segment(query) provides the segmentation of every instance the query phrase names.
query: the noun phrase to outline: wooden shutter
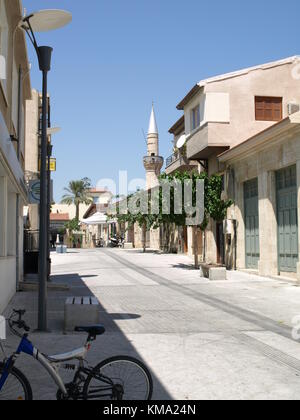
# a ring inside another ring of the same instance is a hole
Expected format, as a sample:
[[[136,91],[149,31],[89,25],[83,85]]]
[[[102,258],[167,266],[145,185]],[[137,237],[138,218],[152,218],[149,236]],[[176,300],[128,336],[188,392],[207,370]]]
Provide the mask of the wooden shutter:
[[[282,118],[282,98],[276,97],[255,97],[255,114],[256,120],[261,121],[280,121]]]

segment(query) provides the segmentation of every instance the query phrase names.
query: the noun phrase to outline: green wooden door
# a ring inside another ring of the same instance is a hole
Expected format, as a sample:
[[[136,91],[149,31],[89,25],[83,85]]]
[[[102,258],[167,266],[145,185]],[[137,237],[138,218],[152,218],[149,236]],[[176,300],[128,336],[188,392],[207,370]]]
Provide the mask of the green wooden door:
[[[246,268],[251,269],[258,269],[258,262],[260,258],[259,230],[259,213],[258,190],[258,179],[256,179],[249,181],[244,184],[244,195],[245,217],[245,226],[246,248]]]
[[[297,272],[298,252],[298,227],[297,204],[297,189],[296,166],[293,166],[277,172],[276,175],[277,197],[277,212],[278,234],[278,256],[279,272]]]

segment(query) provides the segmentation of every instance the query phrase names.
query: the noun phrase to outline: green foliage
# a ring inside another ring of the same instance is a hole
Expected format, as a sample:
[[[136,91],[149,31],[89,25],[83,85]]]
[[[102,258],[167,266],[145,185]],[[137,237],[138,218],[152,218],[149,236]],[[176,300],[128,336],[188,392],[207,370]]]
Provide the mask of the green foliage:
[[[141,211],[136,214],[132,214],[128,210],[127,214],[120,214],[120,205],[117,205],[117,213],[111,216],[118,219],[119,223],[128,223],[129,228],[136,223],[142,228],[147,230],[159,228],[161,225],[174,224],[177,226],[185,226],[188,215],[183,209],[182,214],[176,214],[174,210],[175,192],[175,186],[178,185],[182,188],[185,181],[192,181],[192,194],[193,206],[196,206],[196,189],[198,180],[204,180],[204,205],[205,211],[204,220],[200,228],[204,231],[207,227],[210,216],[215,221],[220,222],[226,218],[227,209],[233,204],[233,200],[222,201],[222,177],[218,175],[214,175],[210,177],[204,172],[200,173],[196,172],[188,173],[190,172],[177,172],[173,175],[168,175],[164,173],[160,177],[160,182],[169,181],[175,185],[171,187],[170,196],[170,215],[162,211],[168,198],[163,196],[162,188],[152,190],[152,197],[150,191],[139,194],[148,194],[148,215]],[[158,214],[152,214],[153,202],[157,202],[157,197],[159,204],[159,210]],[[128,204],[132,196],[126,198]],[[184,196],[183,198],[182,208],[184,208]],[[137,203],[140,203],[137,196]]]
[[[76,218],[79,219],[79,208],[80,204],[84,204],[89,205],[94,201],[88,196],[89,191],[91,187],[91,181],[87,178],[83,178],[82,180],[74,181],[70,182],[68,187],[63,190],[67,193],[63,197],[61,203],[64,204],[70,205],[74,204],[76,207]]]
[[[65,228],[69,230],[70,234],[71,233],[75,231],[79,231],[80,229],[79,220],[76,218],[74,218],[74,219],[70,221],[65,224]]]

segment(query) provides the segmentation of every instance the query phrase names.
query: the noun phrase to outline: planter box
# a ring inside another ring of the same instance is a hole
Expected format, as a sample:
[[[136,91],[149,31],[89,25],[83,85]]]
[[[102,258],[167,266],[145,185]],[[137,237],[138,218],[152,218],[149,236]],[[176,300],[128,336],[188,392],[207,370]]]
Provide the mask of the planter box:
[[[71,297],[66,300],[65,305],[65,321],[64,328],[65,332],[70,332],[74,331],[75,327],[82,326],[90,326],[99,324],[100,304],[98,300],[94,297]]]
[[[227,271],[225,267],[214,265],[210,265],[202,264],[200,267],[200,276],[206,278],[207,278],[211,281],[222,281],[227,280]]]

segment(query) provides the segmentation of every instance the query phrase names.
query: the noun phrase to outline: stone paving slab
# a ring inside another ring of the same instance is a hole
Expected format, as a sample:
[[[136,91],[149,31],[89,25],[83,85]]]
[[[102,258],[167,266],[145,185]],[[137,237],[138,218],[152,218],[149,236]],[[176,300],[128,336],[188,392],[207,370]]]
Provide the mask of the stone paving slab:
[[[200,278],[199,271],[193,270],[192,261],[188,257],[179,255],[161,255],[133,250],[75,250],[66,255],[53,255],[53,282],[70,285],[70,292],[49,292],[48,301],[50,334],[32,334],[32,340],[44,351],[50,353],[61,353],[81,346],[85,337],[77,334],[63,335],[63,307],[66,297],[95,295],[101,303],[100,317],[108,332],[97,340],[89,356],[92,364],[116,354],[128,354],[142,359],[150,368],[154,376],[155,390],[154,399],[300,399],[300,345],[291,339],[292,318],[300,313],[300,288],[289,282],[267,279],[245,273],[229,272],[227,282],[210,283],[207,279]],[[25,357],[18,360],[18,365],[32,381],[36,399],[55,399],[56,388],[43,370],[32,360]],[[33,292],[18,293],[5,313],[8,314],[12,307],[27,309],[26,319],[35,329],[37,317],[37,294]],[[18,344],[14,337],[9,337],[6,344],[12,349]]]

